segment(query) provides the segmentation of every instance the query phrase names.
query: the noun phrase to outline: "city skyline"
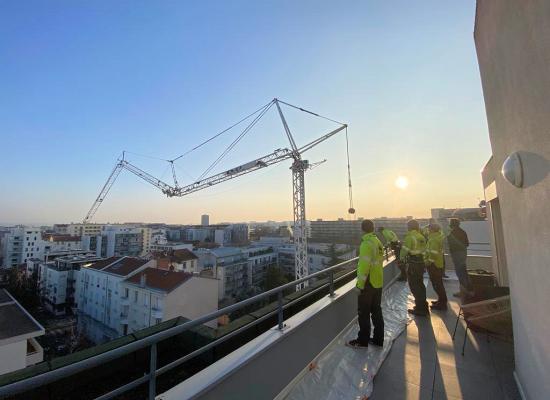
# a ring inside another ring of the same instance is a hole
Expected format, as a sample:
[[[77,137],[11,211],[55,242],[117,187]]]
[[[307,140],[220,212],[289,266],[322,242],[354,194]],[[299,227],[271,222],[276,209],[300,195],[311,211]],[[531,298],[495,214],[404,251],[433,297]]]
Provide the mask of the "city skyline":
[[[51,224],[82,220],[123,149],[139,167],[170,182],[166,163],[149,157],[169,159],[183,153],[275,97],[349,124],[352,179],[357,216],[428,216],[431,208],[473,207],[484,197],[479,173],[490,153],[479,74],[471,30],[475,10],[474,1],[451,5],[428,2],[416,6],[402,1],[397,14],[395,5],[350,3],[346,9],[327,3],[311,5],[286,1],[277,6],[263,3],[245,7],[242,3],[210,5],[147,4],[135,5],[130,14],[124,5],[101,3],[78,5],[62,2],[57,5],[4,3],[0,19],[0,48],[10,56],[0,67],[0,131],[5,148],[13,149],[0,158],[2,188],[9,188],[0,199],[0,220],[4,224]],[[94,220],[116,222],[134,220],[188,224],[206,211],[226,222],[292,219],[291,178],[287,162],[184,198],[167,199],[154,188],[127,173],[122,173]],[[312,162],[327,159],[325,164],[306,174],[307,219],[348,219],[347,181],[344,138],[340,135],[314,149],[308,157]],[[280,122],[272,118],[241,142],[215,172],[236,166],[288,145]],[[238,134],[237,130],[184,159],[176,166],[182,184],[191,183]],[[326,132],[331,126],[314,123],[289,113],[289,123],[299,144]],[[395,186],[398,177],[407,178],[408,185]]]

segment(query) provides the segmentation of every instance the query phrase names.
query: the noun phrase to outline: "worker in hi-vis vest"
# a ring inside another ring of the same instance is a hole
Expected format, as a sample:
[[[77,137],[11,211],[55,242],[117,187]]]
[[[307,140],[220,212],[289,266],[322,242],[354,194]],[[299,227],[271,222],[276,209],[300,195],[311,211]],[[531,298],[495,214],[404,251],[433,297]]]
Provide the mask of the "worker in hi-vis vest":
[[[426,248],[426,240],[420,231],[419,223],[415,219],[408,221],[407,226],[408,230],[401,248],[400,257],[400,263],[407,263],[407,270],[409,286],[415,300],[415,307],[407,311],[413,315],[425,316],[429,314],[428,305],[426,299],[426,288],[423,281],[423,275],[425,267],[423,256]]]
[[[445,236],[438,224],[434,223],[429,225],[429,233],[426,246],[426,250],[424,256],[426,267],[428,271],[431,283],[438,297],[437,301],[432,302],[431,309],[435,309],[444,311],[447,310],[447,296],[443,282],[444,266],[443,244],[445,239]]]
[[[379,227],[378,230],[384,240],[383,244],[387,249],[387,247],[391,248],[393,252],[396,259],[399,259],[401,244],[395,232],[387,228],[383,227]],[[400,281],[406,281],[406,268],[405,264],[397,263],[401,271],[400,277],[397,279]]]
[[[383,262],[384,252],[383,245],[374,232],[374,223],[370,220],[363,220],[361,226],[364,233],[360,247],[359,258],[357,269],[357,278],[356,289],[358,292],[358,318],[359,328],[358,337],[348,342],[348,345],[355,348],[368,347],[369,343],[378,346],[382,346],[384,341],[384,322],[382,314],[381,304],[383,281]],[[370,338],[371,326],[371,318],[374,326],[374,330],[372,339]]]

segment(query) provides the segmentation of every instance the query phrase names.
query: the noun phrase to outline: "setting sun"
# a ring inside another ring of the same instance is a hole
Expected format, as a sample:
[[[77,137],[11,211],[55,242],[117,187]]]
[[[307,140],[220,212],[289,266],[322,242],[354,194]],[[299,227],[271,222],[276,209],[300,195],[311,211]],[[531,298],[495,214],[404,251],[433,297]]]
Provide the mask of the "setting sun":
[[[409,181],[407,177],[403,176],[399,176],[395,181],[395,186],[398,188],[403,190],[407,188],[409,184]]]

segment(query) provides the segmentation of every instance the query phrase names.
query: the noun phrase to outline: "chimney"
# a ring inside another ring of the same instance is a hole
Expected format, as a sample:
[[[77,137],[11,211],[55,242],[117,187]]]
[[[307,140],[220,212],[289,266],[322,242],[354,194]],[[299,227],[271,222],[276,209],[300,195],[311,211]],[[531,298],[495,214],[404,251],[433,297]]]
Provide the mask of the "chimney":
[[[146,275],[144,272],[140,277],[140,287],[144,288],[146,285]]]

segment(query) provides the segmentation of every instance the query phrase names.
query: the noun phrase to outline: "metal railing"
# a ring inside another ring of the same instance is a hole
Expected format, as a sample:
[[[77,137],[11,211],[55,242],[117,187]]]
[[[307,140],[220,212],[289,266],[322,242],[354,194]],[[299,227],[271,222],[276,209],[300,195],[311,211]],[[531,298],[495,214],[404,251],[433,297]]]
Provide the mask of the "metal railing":
[[[96,400],[103,400],[110,399],[148,382],[148,400],[154,400],[156,393],[156,378],[161,375],[184,363],[275,315],[278,315],[278,329],[284,330],[284,310],[322,290],[329,289],[329,296],[334,297],[335,282],[336,283],[356,273],[355,268],[349,271],[335,279],[334,274],[338,269],[356,262],[358,257],[351,259],[272,289],[198,318],[170,328],[109,351],[81,360],[69,365],[9,384],[0,387],[0,397],[18,394],[62,379],[83,371],[88,370],[118,358],[148,347],[150,352],[150,359],[149,372],[145,375],[96,398]],[[251,322],[157,369],[157,343],[182,333],[190,329],[265,299],[277,294],[278,308]],[[328,275],[328,282],[285,304],[283,292],[288,289],[295,289],[298,284],[309,280]]]

